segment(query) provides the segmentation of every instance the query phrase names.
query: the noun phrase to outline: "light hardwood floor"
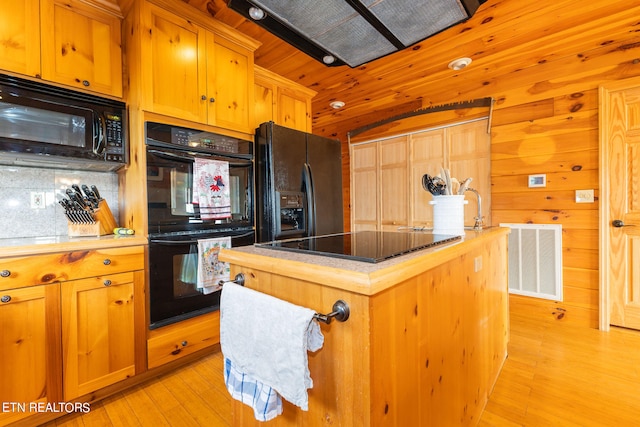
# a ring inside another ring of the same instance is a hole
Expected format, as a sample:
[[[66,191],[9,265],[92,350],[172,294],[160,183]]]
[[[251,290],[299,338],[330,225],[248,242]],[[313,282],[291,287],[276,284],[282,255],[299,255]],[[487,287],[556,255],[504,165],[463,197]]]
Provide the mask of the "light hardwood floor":
[[[555,320],[542,321],[524,313],[511,313],[511,332],[508,357],[480,421],[480,427],[495,426],[640,426],[640,332],[614,328],[609,333],[572,326]],[[207,357],[183,368],[93,405],[90,413],[81,416],[71,415],[47,424],[47,427],[62,426],[141,426],[145,427],[176,426],[230,426],[231,403],[222,381],[222,359],[219,353]]]

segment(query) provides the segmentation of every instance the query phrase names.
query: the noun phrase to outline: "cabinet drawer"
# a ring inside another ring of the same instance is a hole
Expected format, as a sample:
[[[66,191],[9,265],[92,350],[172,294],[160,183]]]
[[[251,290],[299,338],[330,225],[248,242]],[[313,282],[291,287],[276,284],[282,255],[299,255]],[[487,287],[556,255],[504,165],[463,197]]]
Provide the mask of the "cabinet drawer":
[[[218,343],[220,339],[220,320],[219,311],[210,313],[180,322],[151,332],[147,343],[148,359],[148,368],[151,369],[193,353]]]
[[[132,246],[134,247],[112,248],[67,252],[0,259],[0,290],[85,278],[128,271],[144,269],[144,246]]]

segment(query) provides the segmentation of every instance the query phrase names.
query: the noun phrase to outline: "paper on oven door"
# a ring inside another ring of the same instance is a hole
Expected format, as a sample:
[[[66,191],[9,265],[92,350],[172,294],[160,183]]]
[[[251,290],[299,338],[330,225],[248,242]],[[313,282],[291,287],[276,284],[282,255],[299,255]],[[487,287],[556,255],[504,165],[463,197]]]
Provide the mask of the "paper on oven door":
[[[222,238],[204,239],[198,240],[198,272],[197,287],[205,294],[211,293],[221,289],[221,283],[230,280],[230,267],[228,263],[219,261],[218,255],[221,248],[231,248],[231,237],[220,237]]]

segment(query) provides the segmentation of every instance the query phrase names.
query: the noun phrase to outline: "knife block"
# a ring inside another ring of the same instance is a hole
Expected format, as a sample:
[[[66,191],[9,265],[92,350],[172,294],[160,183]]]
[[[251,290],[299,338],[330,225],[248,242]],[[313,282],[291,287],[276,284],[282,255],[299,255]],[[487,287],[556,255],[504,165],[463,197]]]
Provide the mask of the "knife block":
[[[113,230],[117,227],[117,223],[105,199],[101,199],[98,206],[93,212],[93,216],[95,223],[89,224],[79,223],[68,221],[68,237],[83,237],[96,236],[96,237],[109,234],[113,234]]]

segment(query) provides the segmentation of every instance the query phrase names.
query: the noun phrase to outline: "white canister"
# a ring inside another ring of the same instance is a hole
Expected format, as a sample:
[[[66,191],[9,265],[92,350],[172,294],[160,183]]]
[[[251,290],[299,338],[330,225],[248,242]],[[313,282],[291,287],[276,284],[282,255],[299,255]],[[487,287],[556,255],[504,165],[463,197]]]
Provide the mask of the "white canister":
[[[441,195],[433,197],[433,200],[429,202],[433,207],[433,222],[434,226],[433,231],[434,234],[450,235],[464,235],[464,205],[469,203],[464,199],[464,195]]]

